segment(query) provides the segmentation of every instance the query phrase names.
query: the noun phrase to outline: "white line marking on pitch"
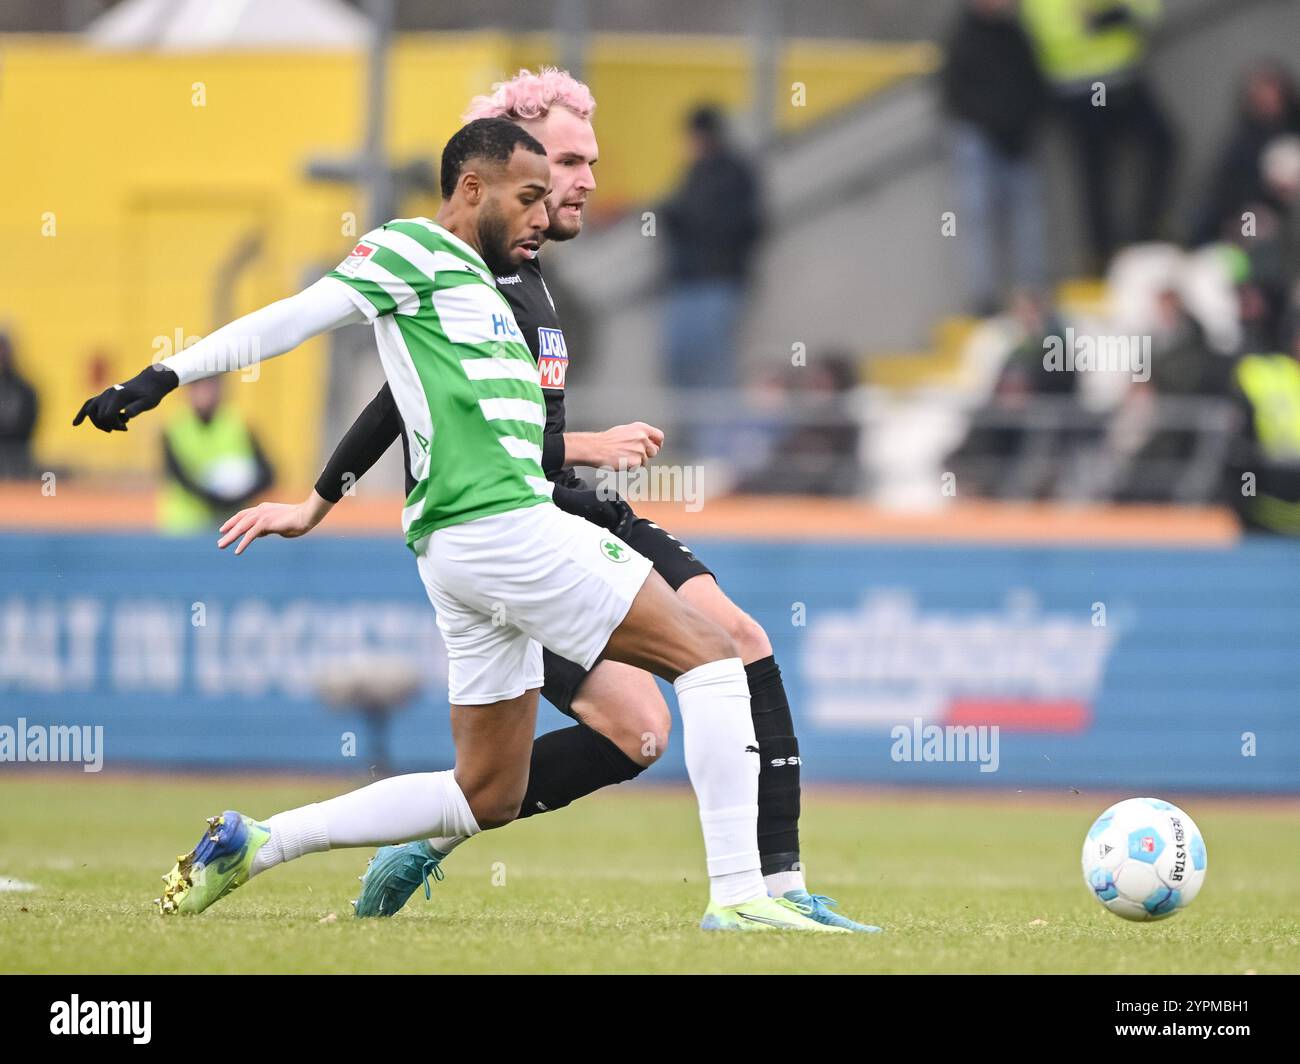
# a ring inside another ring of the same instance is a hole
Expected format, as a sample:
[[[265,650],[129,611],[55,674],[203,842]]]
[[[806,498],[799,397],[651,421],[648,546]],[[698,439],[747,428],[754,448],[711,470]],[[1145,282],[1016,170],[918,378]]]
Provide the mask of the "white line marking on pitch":
[[[0,876],[0,893],[12,892],[13,893],[34,891],[38,889],[37,885],[32,883],[9,877]]]

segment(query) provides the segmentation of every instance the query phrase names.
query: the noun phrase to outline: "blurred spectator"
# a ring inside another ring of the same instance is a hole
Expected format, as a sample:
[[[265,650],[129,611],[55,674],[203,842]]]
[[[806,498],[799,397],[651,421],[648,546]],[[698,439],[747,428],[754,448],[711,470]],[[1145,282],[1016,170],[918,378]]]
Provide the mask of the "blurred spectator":
[[[995,388],[995,397],[1006,407],[1022,405],[1026,397],[1034,395],[1070,396],[1076,392],[1076,379],[1073,373],[1055,371],[1049,368],[1045,356],[1047,339],[1065,337],[1065,328],[1051,299],[1041,291],[1027,289],[1016,292],[1011,304],[1012,313],[1021,331],[1022,340],[1010,353]]]
[[[1031,155],[1032,144],[1048,95],[1029,42],[1016,16],[1016,0],[966,0],[948,46],[941,82],[945,109],[953,120],[954,172],[959,192],[959,240],[963,248],[971,310],[980,317],[992,316],[1003,304],[1007,271],[999,270],[999,243],[1007,240],[1011,283],[1016,286],[1042,286],[1046,281],[1044,212],[1039,174]]]
[[[1290,289],[1300,271],[1300,212],[1295,209],[1300,200],[1300,134],[1282,134],[1270,140],[1261,153],[1260,168],[1263,179],[1262,193],[1268,200],[1253,204],[1255,228],[1250,237],[1238,237],[1238,244],[1248,255],[1251,278],[1263,291],[1270,305],[1280,317],[1290,294]],[[1284,346],[1277,342],[1272,347]],[[1262,346],[1254,350],[1268,349]]]
[[[1173,133],[1142,71],[1147,34],[1161,13],[1160,0],[1022,0],[1022,16],[1036,49],[1041,70],[1052,85],[1073,140],[1083,181],[1092,272],[1100,274],[1121,242],[1153,240],[1162,229],[1176,149]],[[1110,180],[1117,170],[1117,153],[1127,144],[1141,150],[1141,175],[1136,224],[1121,234]],[[1104,86],[1104,104],[1096,86]]]
[[[660,211],[668,244],[668,280],[666,338],[669,384],[683,388],[729,388],[737,385],[736,354],[737,335],[753,254],[762,229],[757,181],[752,166],[729,146],[721,113],[713,106],[702,106],[692,113],[687,123],[690,163],[681,183]]]
[[[1078,383],[1077,373],[1050,369],[1045,358],[1049,339],[1066,337],[1066,328],[1050,299],[1039,291],[1021,290],[1012,299],[1012,313],[1018,327],[1018,340],[1008,353],[989,402],[972,416],[972,428],[950,462],[962,483],[972,486],[974,494],[1018,499],[1046,497],[1055,491],[1066,453],[1078,443],[1078,430],[1062,412],[1062,407],[1075,409]]]
[[[1246,352],[1274,350],[1282,345],[1283,313],[1284,292],[1269,286],[1263,285],[1247,272],[1236,287],[1242,338],[1239,351]]]
[[[1190,313],[1176,290],[1167,289],[1158,296],[1156,325],[1152,332],[1151,373],[1149,383],[1155,391],[1163,395],[1192,397],[1222,395],[1226,384],[1226,375],[1229,368],[1225,358],[1215,354],[1208,342],[1203,328]]]
[[[766,466],[742,479],[736,486],[741,493],[852,496],[858,492],[861,473],[858,455],[860,420],[847,402],[858,382],[851,356],[838,354],[810,361],[807,367],[791,371],[790,397],[796,401],[797,423],[776,437]]]
[[[1200,324],[1187,309],[1177,291],[1168,288],[1157,296],[1157,320],[1151,331],[1150,380],[1132,383],[1112,423],[1107,442],[1112,453],[1115,471],[1111,494],[1120,502],[1176,502],[1182,475],[1195,454],[1202,427],[1187,413],[1172,424],[1162,417],[1161,399],[1214,398],[1225,394],[1232,365],[1230,359],[1213,351]]]
[[[214,530],[232,513],[267,488],[273,481],[273,471],[256,439],[234,406],[223,401],[220,376],[193,382],[187,389],[190,408],[167,424],[162,438],[167,481],[160,496],[160,527],[164,533],[181,535]]]
[[[30,445],[38,414],[38,400],[34,389],[19,373],[15,365],[12,342],[8,334],[0,330],[0,479],[19,479],[31,476],[33,472]]]
[[[1226,495],[1248,528],[1288,536],[1300,536],[1300,329],[1291,336],[1290,353],[1248,354],[1241,357],[1234,368],[1232,393],[1242,406],[1241,436],[1229,472]]]
[[[1208,194],[1193,227],[1193,244],[1201,244],[1224,238],[1238,242],[1242,235],[1242,214],[1261,205],[1283,214],[1288,207],[1265,179],[1262,163],[1266,148],[1279,136],[1300,133],[1300,94],[1289,71],[1280,62],[1263,62],[1248,73],[1243,82],[1236,126],[1219,156]]]

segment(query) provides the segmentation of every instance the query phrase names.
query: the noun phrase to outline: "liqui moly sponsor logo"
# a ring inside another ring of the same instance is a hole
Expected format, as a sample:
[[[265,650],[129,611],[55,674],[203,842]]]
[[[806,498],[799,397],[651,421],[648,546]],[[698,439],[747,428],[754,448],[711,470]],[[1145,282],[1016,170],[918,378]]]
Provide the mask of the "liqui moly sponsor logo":
[[[568,358],[563,332],[559,329],[538,327],[538,361],[541,387],[545,389],[563,390],[565,386]]]
[[[920,719],[928,724],[998,726],[1005,731],[1081,731],[1090,724],[1092,703],[1103,677],[1115,641],[1115,628],[1093,626],[1086,611],[1079,616],[1044,612],[1028,589],[1013,592],[999,609],[956,612],[921,609],[910,590],[869,593],[856,610],[810,616],[801,666],[813,692],[809,710],[823,727],[859,730],[885,730]]]

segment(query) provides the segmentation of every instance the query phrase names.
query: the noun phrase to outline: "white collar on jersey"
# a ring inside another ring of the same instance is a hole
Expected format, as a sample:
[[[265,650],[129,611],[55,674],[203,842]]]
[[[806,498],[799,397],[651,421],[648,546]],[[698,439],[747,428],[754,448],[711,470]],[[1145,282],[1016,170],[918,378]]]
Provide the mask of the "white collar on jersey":
[[[418,217],[410,220],[434,230],[466,253],[473,261],[467,265],[474,266],[479,273],[490,284],[494,284],[494,278],[481,256],[473,247],[437,222],[426,217]]]

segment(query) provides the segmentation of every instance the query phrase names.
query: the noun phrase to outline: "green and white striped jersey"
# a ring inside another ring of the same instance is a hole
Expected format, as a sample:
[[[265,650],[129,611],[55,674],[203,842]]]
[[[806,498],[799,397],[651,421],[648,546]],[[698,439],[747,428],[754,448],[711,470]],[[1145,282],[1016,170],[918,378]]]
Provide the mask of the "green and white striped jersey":
[[[488,267],[474,249],[437,223],[425,218],[395,220],[366,234],[330,277],[347,286],[351,298],[374,327],[380,357],[407,435],[410,470],[415,486],[402,513],[407,545],[420,552],[424,538],[437,529],[549,501],[552,488],[540,465],[546,411],[536,363]]]

